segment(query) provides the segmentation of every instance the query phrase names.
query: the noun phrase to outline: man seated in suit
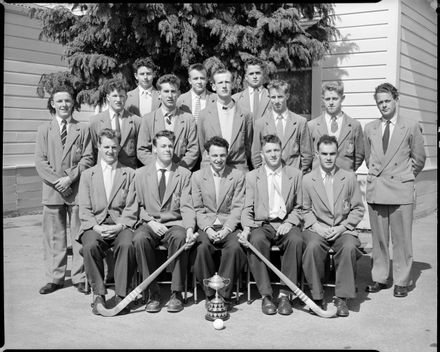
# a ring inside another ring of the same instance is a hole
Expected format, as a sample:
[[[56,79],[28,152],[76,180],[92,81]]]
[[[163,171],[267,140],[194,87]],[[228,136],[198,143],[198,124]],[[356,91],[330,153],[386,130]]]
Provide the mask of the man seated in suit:
[[[195,214],[191,198],[190,181],[191,172],[187,169],[172,162],[175,136],[172,131],[164,130],[157,132],[153,139],[153,153],[156,158],[155,162],[141,168],[136,171],[135,181],[136,191],[140,209],[140,226],[136,229],[133,242],[135,247],[137,265],[144,281],[157,267],[155,249],[160,243],[168,248],[168,255],[172,256],[186,242],[194,242]],[[185,250],[172,264],[172,270],[171,297],[168,303],[168,312],[178,312],[183,310],[183,299],[181,293],[184,289],[184,285],[188,264],[188,254]],[[146,307],[146,312],[160,312],[160,290],[157,283],[153,282],[149,287],[149,297]]]
[[[93,167],[85,171],[81,178],[79,192],[79,209],[81,224],[81,229],[76,239],[81,243],[85,270],[93,291],[96,296],[94,302],[93,313],[98,315],[96,308],[98,303],[105,305],[105,299],[106,289],[104,283],[104,254],[109,248],[113,247],[115,259],[114,275],[115,281],[116,305],[120,303],[128,293],[129,286],[135,269],[135,252],[132,244],[133,236],[133,229],[138,217],[138,205],[135,195],[135,188],[134,183],[135,171],[119,162],[118,155],[121,149],[120,142],[120,134],[111,129],[105,128],[98,134],[98,148],[100,156],[99,162]],[[119,314],[125,314],[130,311],[127,306]]]
[[[262,138],[262,152],[265,164],[250,172],[246,176],[245,204],[241,217],[241,223],[244,229],[239,237],[250,238],[249,242],[269,260],[271,245],[277,245],[282,253],[281,262],[281,270],[292,282],[297,283],[300,269],[303,249],[303,242],[300,229],[302,196],[301,195],[301,184],[302,174],[299,169],[282,164],[281,154],[282,142],[276,135],[267,135]],[[262,303],[262,310],[264,314],[272,315],[278,313],[284,315],[290,315],[293,311],[289,298],[290,293],[284,284],[280,290],[278,298],[278,306],[274,303],[268,269],[264,263],[253,253],[249,252],[248,261],[259,291],[263,298]]]
[[[328,135],[335,136],[338,142],[338,153],[336,161],[336,166],[349,171],[356,171],[360,166],[364,159],[364,142],[362,128],[360,122],[350,117],[342,111],[342,104],[345,98],[344,91],[344,84],[340,81],[324,82],[322,85],[322,101],[325,111],[318,117],[311,120],[307,123],[310,133],[314,150],[317,151],[317,143],[322,135]],[[318,153],[314,153],[313,168],[318,167],[319,163]]]
[[[243,173],[226,165],[229,143],[221,137],[215,136],[206,142],[205,147],[209,157],[210,165],[194,173],[191,180],[193,205],[195,209],[199,236],[196,242],[196,256],[194,264],[194,273],[200,282],[218,272],[219,275],[230,279],[231,284],[220,290],[220,294],[223,298],[227,307],[231,307],[231,299],[233,284],[245,265],[246,256],[237,238],[240,224],[240,218],[243,207],[245,186],[244,185],[245,177]],[[213,255],[216,250],[221,250],[221,259],[219,269],[215,271],[215,265]],[[207,303],[214,297],[215,291],[209,287],[205,287],[205,292],[207,299]]]
[[[157,82],[157,87],[159,91],[162,103],[159,108],[143,117],[141,123],[137,146],[137,156],[143,165],[155,164],[155,157],[152,151],[153,147],[152,142],[155,136],[159,131],[166,130],[173,132],[175,136],[173,150],[173,162],[190,170],[195,166],[199,156],[199,149],[197,137],[197,127],[193,116],[189,113],[185,112],[176,105],[180,86],[180,81],[177,76],[171,74],[167,74],[160,77]]]
[[[262,60],[258,58],[251,58],[245,62],[244,67],[245,73],[244,80],[247,84],[247,88],[242,91],[235,94],[232,97],[241,110],[251,112],[254,122],[260,118],[266,113],[270,106],[269,91],[263,86],[266,74],[266,63]]]
[[[214,136],[220,136],[228,142],[229,146],[229,150],[226,163],[230,166],[247,172],[251,166],[248,161],[250,161],[253,130],[252,116],[247,112],[242,111],[231,97],[232,81],[232,75],[229,70],[222,68],[218,68],[212,73],[213,89],[217,95],[217,99],[215,103],[208,105],[200,114],[198,123],[199,149],[204,151],[204,144]],[[205,150],[202,155],[201,168],[209,165],[209,159],[208,154]]]
[[[334,249],[335,253],[334,257],[336,274],[335,283],[335,289],[337,312],[338,316],[345,317],[349,315],[347,300],[356,297],[355,277],[358,259],[363,255],[359,249],[360,243],[355,230],[357,225],[362,219],[364,211],[361,194],[355,174],[335,166],[338,152],[338,143],[334,136],[322,135],[317,144],[317,158],[319,162],[319,166],[303,177],[303,214],[305,225],[303,235],[306,245],[303,256],[303,268],[306,280],[311,286],[311,293],[314,301],[321,307],[325,305],[323,301],[324,295],[322,280],[324,276],[327,253],[330,248]]]
[[[97,158],[98,152],[98,137],[101,130],[105,128],[113,129],[120,134],[120,144],[121,148],[118,157],[120,162],[125,165],[135,169],[138,165],[138,161],[136,155],[136,147],[141,119],[136,115],[124,109],[124,105],[127,98],[126,93],[127,89],[124,81],[114,77],[106,82],[104,88],[108,105],[108,111],[104,111],[91,117],[90,122],[90,129],[95,159],[99,162]]]
[[[148,113],[157,109],[160,105],[160,98],[157,90],[154,89],[153,85],[153,81],[156,74],[156,66],[152,60],[148,58],[137,58],[133,64],[134,76],[139,85],[133,90],[128,92],[128,96],[125,105],[126,109],[130,112],[141,117]]]
[[[309,131],[307,128],[307,120],[303,117],[290,111],[287,106],[287,101],[289,97],[289,92],[290,86],[285,80],[272,80],[268,86],[269,94],[271,102],[271,107],[264,116],[255,122],[254,127],[254,135],[252,147],[252,162],[255,169],[262,165],[261,146],[261,139],[268,134],[276,134],[282,142],[282,160],[287,165],[291,165],[303,171],[303,173],[307,172],[311,167],[313,157],[311,141]]]

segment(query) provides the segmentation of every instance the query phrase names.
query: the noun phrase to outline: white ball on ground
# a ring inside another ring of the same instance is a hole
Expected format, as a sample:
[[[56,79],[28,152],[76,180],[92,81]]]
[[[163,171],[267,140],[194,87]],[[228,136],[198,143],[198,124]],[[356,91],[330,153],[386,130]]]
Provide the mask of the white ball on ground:
[[[213,323],[213,325],[216,330],[220,330],[224,328],[224,323],[222,319],[215,319]]]

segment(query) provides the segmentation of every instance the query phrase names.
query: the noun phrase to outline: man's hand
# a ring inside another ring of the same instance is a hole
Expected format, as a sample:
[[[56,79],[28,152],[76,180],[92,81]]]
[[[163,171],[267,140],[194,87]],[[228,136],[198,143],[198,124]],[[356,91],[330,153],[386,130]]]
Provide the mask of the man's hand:
[[[65,176],[60,178],[55,181],[54,185],[57,191],[61,192],[59,193],[64,193],[69,188],[72,183],[72,181],[69,176]]]
[[[282,236],[286,234],[292,229],[293,225],[293,224],[286,222],[287,223],[282,223],[279,227],[276,233],[276,236]]]
[[[67,198],[68,197],[73,194],[73,191],[71,187],[68,187],[65,192],[61,192],[63,196]]]
[[[247,247],[247,243],[250,232],[250,229],[247,227],[245,227],[245,229],[237,234],[238,240],[240,243],[246,247]]]
[[[326,238],[328,241],[332,241],[337,239],[342,233],[346,231],[346,230],[345,226],[341,225],[337,225],[339,226],[332,227],[328,232],[328,237]]]
[[[148,222],[148,225],[158,236],[162,237],[168,230],[166,226],[156,221],[152,220]]]
[[[213,228],[209,227],[206,231],[208,237],[210,241],[214,243],[216,240],[218,233],[217,231],[213,230]]]
[[[117,235],[119,232],[123,230],[123,225],[121,224],[116,224],[114,225],[107,225],[107,227],[103,232],[104,235],[108,235],[109,236],[113,235]]]
[[[193,246],[196,241],[196,240],[199,235],[196,231],[196,233],[194,233],[192,228],[188,228],[186,232],[186,243],[187,249],[191,248]]]
[[[109,239],[115,236],[116,235],[112,232],[106,232],[114,225],[110,225],[104,224],[102,225],[94,225],[93,230],[98,233],[104,238],[108,238]]]
[[[217,235],[215,240],[213,241],[215,242],[219,242],[225,238],[229,233],[229,230],[225,228],[223,228],[219,231],[217,231]]]
[[[327,239],[329,233],[327,233],[330,229],[325,228],[325,227],[318,223],[314,223],[311,227],[310,230],[316,233],[325,239]]]

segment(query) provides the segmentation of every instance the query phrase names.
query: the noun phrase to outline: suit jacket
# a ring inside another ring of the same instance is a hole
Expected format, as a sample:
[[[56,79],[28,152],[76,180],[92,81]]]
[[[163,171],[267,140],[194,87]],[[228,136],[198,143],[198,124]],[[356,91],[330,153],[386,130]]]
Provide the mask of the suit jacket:
[[[192,115],[177,108],[175,117],[174,127],[174,131],[176,138],[174,144],[174,151],[173,162],[189,169],[193,168],[199,156],[199,148],[197,138],[197,128],[194,117]],[[147,114],[142,118],[141,123],[137,146],[137,158],[145,165],[153,164],[156,159],[152,152],[152,142],[156,133],[165,129],[164,117],[161,108]]]
[[[62,145],[59,124],[54,116],[52,120],[39,126],[37,134],[35,154],[35,163],[36,169],[43,182],[42,195],[42,204],[49,205],[77,204],[77,197],[80,174],[89,167],[93,166],[94,162],[90,132],[88,126],[72,118],[69,127],[64,149]],[[72,181],[71,187],[74,193],[68,197],[64,197],[54,186],[55,181],[59,178],[69,176]]]
[[[424,167],[426,159],[423,136],[418,122],[409,118],[398,116],[397,121],[390,139],[386,154],[383,153],[382,138],[381,120],[379,119],[370,122],[366,125],[364,130],[365,150],[365,159],[368,169],[366,195],[366,199],[368,203],[379,204],[410,204],[414,202],[414,182],[415,178]]]
[[[344,225],[348,230],[343,233],[349,233],[356,236],[358,235],[354,230],[363,217],[364,209],[362,198],[356,175],[352,172],[336,167],[333,182],[333,213],[329,203],[321,175],[320,167],[317,167],[303,177],[302,187],[303,207],[303,215],[306,229],[317,222],[325,227],[332,227],[340,225]]]
[[[233,95],[232,97],[242,111],[249,112],[250,114],[250,103],[251,105],[249,94],[249,88],[246,89]],[[270,102],[269,93],[267,89],[263,87],[263,88],[259,104],[258,114],[255,117],[253,113],[252,115],[254,121],[262,117],[267,111],[270,107]]]
[[[181,109],[186,112],[192,114],[192,107],[191,90],[187,92],[179,96],[179,97],[176,104]],[[216,101],[216,94],[210,92],[206,90],[206,104],[205,108],[210,104]]]
[[[245,202],[241,218],[242,226],[254,227],[261,227],[262,223],[269,220],[269,198],[267,177],[265,167],[262,166],[246,174],[246,179]],[[302,192],[301,185],[302,175],[301,171],[294,167],[290,166],[283,166],[282,171],[282,177],[281,192],[285,202],[286,208],[286,215],[282,222],[288,222],[299,227],[301,220],[302,198]]]
[[[185,228],[195,228],[195,214],[191,197],[191,188],[190,181],[191,173],[189,170],[174,163],[172,164],[171,171],[162,203],[159,199],[157,172],[155,162],[136,170],[135,181],[135,185],[136,193],[140,208],[139,223],[143,221],[147,222],[154,220],[162,223],[167,226],[179,225]]]
[[[191,179],[193,204],[195,209],[198,227],[203,230],[208,227],[213,225],[217,218],[218,218],[222,225],[234,231],[239,223],[244,202],[245,181],[245,177],[242,171],[226,166],[220,182],[219,200],[217,203],[214,180],[210,165],[198,171],[194,172]]]
[[[360,167],[364,159],[365,153],[363,134],[362,128],[360,122],[343,113],[341,129],[338,140],[338,155],[336,161],[337,166],[346,170],[355,171]],[[319,161],[316,157],[315,152],[317,149],[317,142],[322,135],[329,133],[327,127],[324,115],[324,113],[318,117],[308,121],[308,126],[312,140],[314,153],[313,168],[319,167]]]
[[[282,142],[282,158],[286,165],[291,165],[299,169],[308,170],[311,166],[313,157],[311,140],[309,132],[307,128],[307,120],[303,117],[288,110],[288,114],[284,134],[284,138],[281,138]],[[260,119],[255,121],[254,132],[254,136],[252,146],[252,162],[255,169],[262,165],[261,148],[261,141],[264,135],[269,134],[276,134],[276,126],[274,121],[272,109],[269,109],[267,113]]]
[[[139,106],[139,88],[137,87],[133,90],[128,92],[127,95],[127,99],[125,105],[125,109],[132,113],[133,114],[143,117],[140,113]],[[158,91],[157,90],[153,88],[152,91],[152,111],[156,110],[161,104],[160,96]]]
[[[140,117],[124,109],[123,114],[123,118],[126,119],[122,131],[121,140],[120,144],[121,148],[120,152],[118,156],[118,160],[125,165],[136,169],[138,165],[138,161],[136,157],[136,148],[141,121]],[[104,111],[91,117],[90,122],[90,130],[95,160],[98,160],[98,140],[99,132],[104,128],[112,129],[110,119],[109,111]]]
[[[129,228],[133,228],[137,221],[138,215],[138,204],[136,199],[134,178],[136,172],[131,168],[126,166],[118,162],[116,167],[114,181],[109,200],[107,200],[101,163],[99,163],[93,167],[84,171],[81,177],[79,189],[79,215],[81,223],[81,227],[76,239],[79,239],[84,232],[93,228],[93,226],[102,224],[108,215],[111,217],[115,224],[123,224]]]
[[[236,103],[236,111],[234,117],[231,142],[229,148],[227,159],[227,164],[233,167],[237,167],[244,171],[248,171],[248,159],[250,162],[251,154],[251,147],[253,135],[253,125],[252,118],[250,114],[241,110]],[[221,136],[221,128],[217,108],[217,104],[210,104],[200,112],[198,122],[199,149],[204,152],[202,154],[201,168],[209,164],[208,155],[204,147],[205,142],[214,136]]]

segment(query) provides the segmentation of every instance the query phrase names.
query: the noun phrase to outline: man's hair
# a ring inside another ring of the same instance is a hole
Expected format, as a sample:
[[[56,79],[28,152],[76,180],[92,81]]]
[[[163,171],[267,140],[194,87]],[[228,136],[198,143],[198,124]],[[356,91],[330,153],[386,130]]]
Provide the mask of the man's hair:
[[[211,77],[212,79],[212,83],[215,83],[215,78],[214,80],[215,75],[220,74],[227,73],[231,74],[230,75],[232,79],[232,73],[227,68],[223,67],[219,66],[221,67],[216,68],[212,73]]]
[[[195,64],[191,64],[188,69],[188,76],[192,70],[194,70],[202,72],[204,71],[206,75],[207,74],[207,70],[203,64],[201,63],[193,63]]]
[[[79,110],[79,105],[77,101],[76,100],[76,93],[72,86],[64,85],[58,85],[53,88],[53,89],[47,102],[47,107],[50,113],[50,114],[55,115],[56,111],[52,106],[53,99],[55,94],[58,93],[68,93],[72,99],[73,101],[72,111],[72,114],[74,109]]]
[[[246,72],[249,66],[252,65],[256,65],[260,66],[263,71],[267,70],[266,69],[266,63],[262,60],[258,58],[254,57],[254,58],[247,59],[244,63],[244,71]]]
[[[102,138],[105,137],[112,140],[115,139],[117,139],[119,145],[121,141],[121,137],[120,133],[112,129],[109,128],[105,128],[101,130],[98,135],[98,143],[100,146],[102,142]]]
[[[133,68],[136,73],[137,73],[137,70],[141,67],[146,67],[152,70],[154,74],[156,71],[156,66],[153,61],[150,57],[147,57],[143,58],[137,58],[133,64]]]
[[[324,82],[322,85],[321,93],[323,97],[325,93],[325,91],[335,91],[339,96],[343,96],[344,94],[344,86],[342,81],[338,80],[339,81],[334,81]]]
[[[327,145],[334,144],[336,145],[336,149],[338,149],[338,144],[337,140],[335,136],[330,136],[325,134],[321,136],[317,143],[317,149],[319,152],[319,148],[320,144],[325,144]]]
[[[209,150],[211,146],[214,146],[226,148],[226,152],[228,152],[229,148],[229,143],[223,138],[219,136],[213,136],[213,137],[206,142],[205,142],[204,146],[205,150],[209,153]]]
[[[167,138],[174,144],[176,138],[174,132],[167,130],[160,130],[162,131],[158,131],[155,135],[152,142],[154,146],[157,146],[157,139],[161,137],[165,137]]]
[[[273,134],[268,134],[264,136],[263,136],[261,140],[261,148],[263,148],[266,144],[271,143],[279,144],[280,147],[282,147],[282,143],[280,139],[277,135]]]
[[[290,84],[287,82],[288,81],[275,79],[270,81],[267,87],[268,90],[272,89],[281,90],[286,94],[288,94],[290,90]]]
[[[179,91],[180,87],[180,80],[176,75],[172,74],[165,74],[159,78],[156,84],[157,89],[160,90],[161,90],[161,85],[165,83],[168,83],[175,86]]]
[[[127,92],[128,90],[127,84],[126,83],[123,79],[114,77],[116,78],[109,79],[104,85],[104,92],[107,94],[109,94],[113,92],[114,90]]]
[[[398,90],[392,84],[388,83],[384,83],[382,84],[381,84],[375,88],[374,98],[376,99],[377,94],[380,93],[388,93],[392,95],[393,99],[397,100],[399,96]]]

